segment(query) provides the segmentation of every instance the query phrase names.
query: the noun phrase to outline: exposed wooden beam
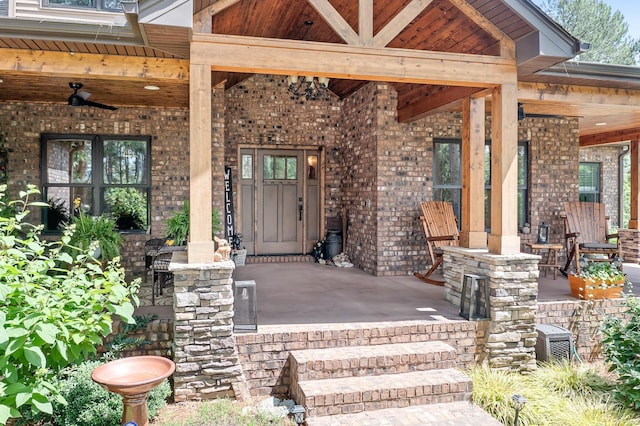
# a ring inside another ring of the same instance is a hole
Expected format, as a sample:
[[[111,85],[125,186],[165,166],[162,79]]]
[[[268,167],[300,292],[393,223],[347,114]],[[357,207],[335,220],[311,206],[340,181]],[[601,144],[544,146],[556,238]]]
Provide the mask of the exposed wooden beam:
[[[360,45],[360,38],[353,29],[331,4],[328,0],[307,0],[311,5],[332,28],[347,44],[355,46]]]
[[[512,40],[483,15],[470,5],[464,0],[448,0],[451,3],[473,21],[482,29],[488,33],[494,38],[500,42],[501,57],[515,58],[515,42]]]
[[[485,141],[486,137],[485,128],[486,119],[485,112],[485,99],[481,97],[466,97],[462,102],[462,144],[461,148],[462,168],[462,204],[463,211],[460,238],[461,247],[476,248],[487,248],[487,235],[485,231],[485,220],[484,197],[478,196],[484,192],[484,177]]]
[[[360,45],[365,46],[373,46],[373,0],[359,0],[359,20],[358,18],[359,31]]]
[[[193,32],[204,33],[212,33],[212,16],[218,13],[239,2],[241,0],[220,0],[193,14]]]
[[[518,85],[518,98],[521,102],[532,101],[563,102],[572,104],[595,105],[611,105],[632,106],[637,107],[640,103],[640,90],[636,90],[613,88],[604,88],[588,86],[562,85],[554,84],[532,83],[520,82]]]
[[[492,56],[400,49],[345,46],[337,44],[249,37],[194,34],[191,46],[191,63],[212,65],[212,70],[283,75],[311,73],[315,75],[346,79],[465,86],[488,87],[514,80],[517,72],[515,60]]]
[[[486,89],[474,87],[448,87],[443,90],[433,92],[433,87],[421,86],[417,89],[422,89],[423,95],[421,96],[416,90],[402,93],[398,95],[398,118],[399,122],[410,122],[422,118],[440,108]]]
[[[628,140],[636,140],[640,139],[640,128],[633,128],[624,130],[601,133],[589,135],[580,136],[580,146],[584,147],[620,142]]]
[[[518,177],[517,156],[518,129],[517,114],[517,84],[515,80],[512,84],[506,84],[494,89],[492,97],[491,110],[492,119],[491,128],[491,231],[488,240],[488,248],[491,253],[500,254],[513,254],[520,253],[520,239],[517,232],[517,181]]]
[[[384,47],[392,40],[409,24],[433,1],[431,0],[412,0],[410,4],[409,4],[403,9],[382,29],[375,35],[374,39],[373,46],[380,48]]]
[[[85,76],[98,77],[106,77],[117,80],[150,79],[180,81],[189,81],[189,60],[149,58],[126,56],[116,56],[97,54],[87,54],[14,49],[0,49],[0,72],[10,72],[16,74],[27,74],[36,73],[42,75],[75,77],[80,78]]]
[[[190,83],[190,124],[189,129],[190,147],[189,166],[190,188],[189,196],[190,204],[190,219],[188,249],[187,253],[189,263],[213,263],[214,245],[212,239],[212,225],[211,221],[212,207],[211,123],[212,101],[211,72],[209,66],[197,64],[191,64],[192,76]]]

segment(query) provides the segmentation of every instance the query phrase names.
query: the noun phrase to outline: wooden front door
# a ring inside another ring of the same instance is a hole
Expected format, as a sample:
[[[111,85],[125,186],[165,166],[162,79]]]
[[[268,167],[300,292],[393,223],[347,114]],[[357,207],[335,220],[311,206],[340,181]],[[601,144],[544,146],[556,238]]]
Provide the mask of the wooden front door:
[[[319,219],[320,215],[319,202],[318,151],[309,153],[305,150],[288,150],[270,149],[256,150],[242,149],[241,154],[241,177],[240,181],[241,201],[241,219],[245,244],[252,242],[253,250],[247,247],[252,254],[297,254],[308,253],[319,236]],[[253,229],[253,238],[247,239],[247,229]],[[252,164],[253,173],[248,173],[248,163]],[[252,176],[251,181],[245,178]]]

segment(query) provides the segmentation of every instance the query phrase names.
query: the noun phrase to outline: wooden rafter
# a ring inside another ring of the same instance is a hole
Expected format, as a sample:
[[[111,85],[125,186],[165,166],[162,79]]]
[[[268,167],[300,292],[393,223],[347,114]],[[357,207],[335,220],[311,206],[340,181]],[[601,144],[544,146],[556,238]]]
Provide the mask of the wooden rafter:
[[[434,93],[431,86],[421,86],[417,89],[422,89],[424,94],[420,96],[414,91],[406,92],[399,95],[398,104],[398,120],[401,122],[408,122],[417,120],[437,110],[442,107],[479,92],[485,89],[473,87],[448,87],[443,90]]]
[[[307,0],[312,6],[332,28],[347,44],[356,46],[360,44],[360,38],[353,29],[331,4],[328,0]]]
[[[203,9],[194,13],[193,18],[193,31],[200,33],[212,33],[212,16],[239,2],[241,0],[220,0],[215,3],[206,7]]]
[[[360,45],[365,46],[373,46],[373,0],[359,0],[359,17],[358,21],[359,27],[359,31]]]
[[[36,73],[40,75],[78,77],[90,76],[94,77],[106,77],[117,80],[146,79],[189,81],[189,60],[151,58],[124,56],[116,56],[97,54],[86,54],[15,49],[0,49],[0,72],[10,72],[14,74],[29,74]]]
[[[380,48],[385,46],[392,40],[428,6],[433,0],[412,0],[410,4],[409,4],[402,10],[381,30],[375,35],[374,39],[373,46]]]
[[[500,42],[500,46],[501,56],[509,58],[515,58],[515,42],[508,37],[483,15],[477,11],[474,7],[470,6],[465,0],[449,0],[453,5],[485,31]]]
[[[573,104],[594,105],[592,106],[605,105],[631,106],[636,107],[640,104],[640,90],[618,89],[594,87],[590,86],[575,86],[551,84],[533,83],[524,83],[522,82],[518,84],[518,100],[525,102],[529,100],[533,101],[562,102]]]
[[[613,143],[629,140],[635,141],[640,139],[640,128],[635,128],[629,129],[622,130],[589,135],[580,136],[580,146],[583,147]]]
[[[398,49],[345,46],[331,43],[307,42],[249,37],[194,34],[191,48],[191,63],[210,64],[215,71],[223,71],[287,75],[311,72],[315,75],[347,79],[483,87],[491,87],[515,80],[516,60],[492,56]]]

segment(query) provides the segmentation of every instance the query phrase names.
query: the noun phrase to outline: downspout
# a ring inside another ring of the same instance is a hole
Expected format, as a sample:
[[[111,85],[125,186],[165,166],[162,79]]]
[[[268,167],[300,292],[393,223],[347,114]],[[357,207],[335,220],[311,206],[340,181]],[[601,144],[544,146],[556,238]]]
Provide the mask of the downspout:
[[[619,198],[618,207],[618,217],[619,219],[618,228],[623,228],[624,208],[624,161],[623,157],[628,154],[629,154],[630,148],[629,144],[622,147],[622,152],[618,156],[618,194]]]

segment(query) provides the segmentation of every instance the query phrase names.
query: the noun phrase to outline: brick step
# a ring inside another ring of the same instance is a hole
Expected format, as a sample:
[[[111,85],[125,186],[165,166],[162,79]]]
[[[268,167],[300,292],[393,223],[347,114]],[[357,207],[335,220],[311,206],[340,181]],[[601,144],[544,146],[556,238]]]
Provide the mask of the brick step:
[[[467,375],[453,368],[431,370],[373,376],[340,378],[299,382],[297,386],[299,393],[296,402],[305,406],[310,417],[353,413],[391,408],[469,400],[471,395],[472,387],[472,381]]]
[[[433,426],[456,425],[499,426],[503,424],[491,416],[479,407],[467,401],[455,401],[457,402],[423,405],[418,405],[402,408],[394,408],[340,415],[316,417],[307,417],[306,422],[307,426],[344,426],[348,425],[369,426]]]
[[[438,341],[359,346],[294,351],[290,352],[290,362],[293,381],[302,381],[357,376],[375,375],[455,367],[456,350],[448,344]]]

